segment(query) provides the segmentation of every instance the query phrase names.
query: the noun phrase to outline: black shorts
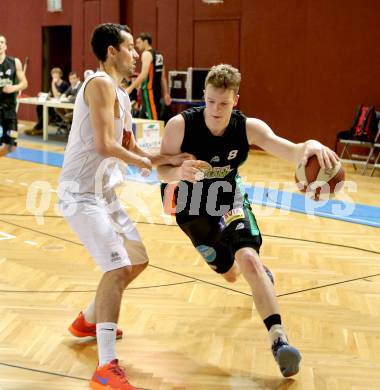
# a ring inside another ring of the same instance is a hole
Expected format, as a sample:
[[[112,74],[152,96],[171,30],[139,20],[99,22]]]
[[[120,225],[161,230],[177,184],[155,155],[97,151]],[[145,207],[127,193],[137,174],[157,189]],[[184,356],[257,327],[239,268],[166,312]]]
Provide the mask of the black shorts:
[[[207,216],[192,216],[184,212],[179,213],[176,218],[179,226],[188,236],[197,250],[210,267],[218,273],[226,273],[233,265],[236,251],[244,247],[248,247],[253,248],[258,254],[262,242],[262,238],[255,218],[251,210],[250,206],[244,206],[230,211],[221,217]]]
[[[7,144],[13,146],[17,146],[17,119],[15,107],[3,107],[2,108],[0,104],[0,145]]]

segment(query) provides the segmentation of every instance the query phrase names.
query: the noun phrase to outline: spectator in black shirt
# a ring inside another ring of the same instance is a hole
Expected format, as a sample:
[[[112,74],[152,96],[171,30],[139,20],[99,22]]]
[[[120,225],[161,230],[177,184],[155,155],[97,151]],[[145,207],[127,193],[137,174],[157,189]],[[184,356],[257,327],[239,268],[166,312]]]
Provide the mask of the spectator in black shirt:
[[[71,71],[69,77],[70,86],[60,97],[60,102],[67,102],[74,103],[78,92],[82,84],[82,83],[75,71]],[[64,108],[56,108],[55,111],[63,121],[67,123],[71,123],[73,115],[73,110]]]

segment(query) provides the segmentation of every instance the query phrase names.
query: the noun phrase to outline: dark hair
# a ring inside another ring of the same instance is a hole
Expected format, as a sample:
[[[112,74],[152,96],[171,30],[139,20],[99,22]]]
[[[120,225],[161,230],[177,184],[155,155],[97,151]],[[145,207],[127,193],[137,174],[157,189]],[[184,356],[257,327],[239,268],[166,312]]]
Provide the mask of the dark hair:
[[[72,75],[78,76],[77,72],[75,71],[71,71],[69,74],[69,76],[74,76]]]
[[[137,38],[139,38],[144,41],[148,41],[148,44],[151,45],[152,43],[152,38],[151,34],[146,32],[143,32],[139,34]]]
[[[91,40],[91,44],[95,55],[100,62],[105,62],[107,58],[107,51],[109,46],[112,46],[119,50],[120,44],[124,41],[121,35],[121,31],[124,31],[128,33],[132,33],[129,27],[125,25],[118,24],[112,23],[105,23],[97,26],[94,31]]]

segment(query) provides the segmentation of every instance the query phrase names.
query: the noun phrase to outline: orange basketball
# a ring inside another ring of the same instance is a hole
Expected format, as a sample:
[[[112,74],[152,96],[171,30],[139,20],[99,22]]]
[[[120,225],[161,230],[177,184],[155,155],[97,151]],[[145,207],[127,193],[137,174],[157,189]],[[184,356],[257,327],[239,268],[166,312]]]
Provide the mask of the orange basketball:
[[[304,167],[301,163],[296,169],[295,178],[299,191],[310,193],[315,200],[318,200],[321,194],[332,194],[340,190],[343,186],[345,178],[345,173],[340,162],[330,169],[321,169],[317,157],[314,155],[308,159],[307,163]]]

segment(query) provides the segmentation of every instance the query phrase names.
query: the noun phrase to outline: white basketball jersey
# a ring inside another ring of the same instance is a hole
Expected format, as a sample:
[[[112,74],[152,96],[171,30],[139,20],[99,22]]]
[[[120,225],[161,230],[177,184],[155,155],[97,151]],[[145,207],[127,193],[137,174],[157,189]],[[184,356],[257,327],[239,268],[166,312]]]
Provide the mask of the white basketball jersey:
[[[106,77],[115,82],[107,73],[99,71],[89,77],[85,80],[76,97],[71,130],[64,156],[64,162],[59,181],[61,198],[64,197],[64,192],[76,194],[90,193],[101,194],[115,187],[125,180],[126,164],[119,159],[113,158],[110,159],[99,154],[96,149],[94,141],[94,132],[90,121],[89,108],[84,99],[84,93],[87,83],[95,77]],[[123,90],[115,85],[116,96],[119,106],[120,118],[114,118],[114,128],[116,141],[122,145],[123,128],[132,131],[132,126],[131,105],[128,94]]]

